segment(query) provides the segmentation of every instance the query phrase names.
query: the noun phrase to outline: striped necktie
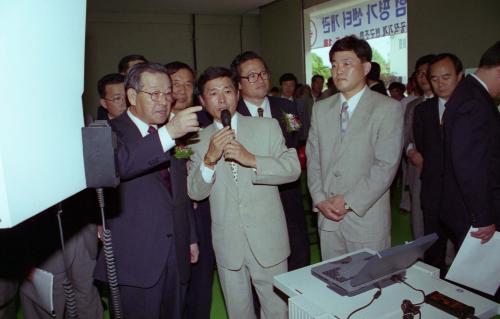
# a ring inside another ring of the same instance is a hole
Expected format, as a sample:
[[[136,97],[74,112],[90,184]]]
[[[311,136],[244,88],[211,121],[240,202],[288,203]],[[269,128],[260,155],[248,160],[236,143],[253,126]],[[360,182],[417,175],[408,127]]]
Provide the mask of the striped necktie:
[[[347,130],[349,120],[348,105],[346,101],[345,100],[342,104],[340,116],[340,121],[341,135],[342,140]]]

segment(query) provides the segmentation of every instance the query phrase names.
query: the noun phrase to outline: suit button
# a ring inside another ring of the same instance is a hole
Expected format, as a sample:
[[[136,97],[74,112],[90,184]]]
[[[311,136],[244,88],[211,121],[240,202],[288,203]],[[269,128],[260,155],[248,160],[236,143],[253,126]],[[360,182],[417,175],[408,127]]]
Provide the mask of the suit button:
[[[166,236],[167,238],[171,238],[172,236],[172,234],[167,234]]]
[[[342,174],[338,171],[335,171],[334,174],[335,177],[340,177],[341,175]]]

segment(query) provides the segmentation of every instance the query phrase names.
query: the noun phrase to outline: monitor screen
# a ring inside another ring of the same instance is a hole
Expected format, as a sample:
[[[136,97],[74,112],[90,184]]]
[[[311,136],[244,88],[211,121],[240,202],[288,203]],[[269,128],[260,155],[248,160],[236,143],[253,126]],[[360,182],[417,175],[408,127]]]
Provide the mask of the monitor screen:
[[[0,37],[2,45],[0,52],[0,105],[2,117],[0,128],[0,228],[9,228],[48,208],[85,188],[85,180],[82,145],[81,129],[84,124],[81,97],[83,92],[86,2],[82,0],[54,0],[50,1],[25,0],[21,1],[0,1]]]

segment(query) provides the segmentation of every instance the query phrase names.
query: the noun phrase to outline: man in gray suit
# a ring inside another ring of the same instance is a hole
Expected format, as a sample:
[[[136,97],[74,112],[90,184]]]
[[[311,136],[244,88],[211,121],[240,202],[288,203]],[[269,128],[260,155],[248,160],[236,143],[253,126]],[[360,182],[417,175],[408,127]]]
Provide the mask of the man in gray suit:
[[[274,276],[287,271],[287,258],[290,252],[286,222],[277,185],[294,181],[300,176],[300,166],[295,148],[287,148],[278,122],[274,119],[243,116],[236,112],[238,97],[237,87],[230,71],[224,68],[208,68],[200,77],[198,85],[201,103],[214,118],[214,123],[200,131],[200,142],[193,145],[194,153],[188,176],[188,194],[194,200],[200,200],[209,197],[212,219],[212,236],[218,270],[229,318],[248,319],[256,318],[253,306],[252,283],[255,287],[261,306],[261,318],[277,319],[286,317],[286,303],[273,292],[272,280]],[[228,110],[231,115],[230,126],[223,127],[221,116],[222,110]]]
[[[64,284],[66,279],[71,281],[73,288],[78,318],[87,319],[96,319],[103,318],[103,310],[100,297],[97,289],[94,285],[93,273],[96,262],[98,247],[97,231],[95,223],[98,213],[92,190],[86,189],[64,200],[61,204],[61,224],[64,231],[64,251],[61,247],[57,216],[58,208],[52,207],[26,222],[26,261],[32,271],[20,287],[20,298],[25,318],[48,319],[64,319],[68,314],[69,310],[65,302],[66,296]],[[35,267],[53,274],[53,286],[52,291],[54,315],[50,314],[40,303],[41,299],[32,283],[34,276]]]
[[[311,126],[306,149],[308,161],[308,185],[313,202],[314,210],[320,212],[318,220],[321,245],[322,258],[327,259],[363,248],[381,250],[390,246],[390,201],[389,188],[397,170],[402,148],[403,113],[398,102],[370,90],[365,83],[365,78],[371,67],[372,52],[367,42],[354,36],[349,36],[336,41],[330,51],[330,57],[334,82],[340,93],[318,102],[314,106]]]

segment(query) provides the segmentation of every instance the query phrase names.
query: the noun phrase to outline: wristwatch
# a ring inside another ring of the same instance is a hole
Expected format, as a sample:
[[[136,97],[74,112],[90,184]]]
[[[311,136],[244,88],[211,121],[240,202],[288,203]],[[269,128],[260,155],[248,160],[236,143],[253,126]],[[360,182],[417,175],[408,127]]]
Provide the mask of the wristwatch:
[[[206,165],[204,166],[211,167],[215,166],[217,162],[210,162],[207,157],[206,155],[203,160],[203,163]]]

